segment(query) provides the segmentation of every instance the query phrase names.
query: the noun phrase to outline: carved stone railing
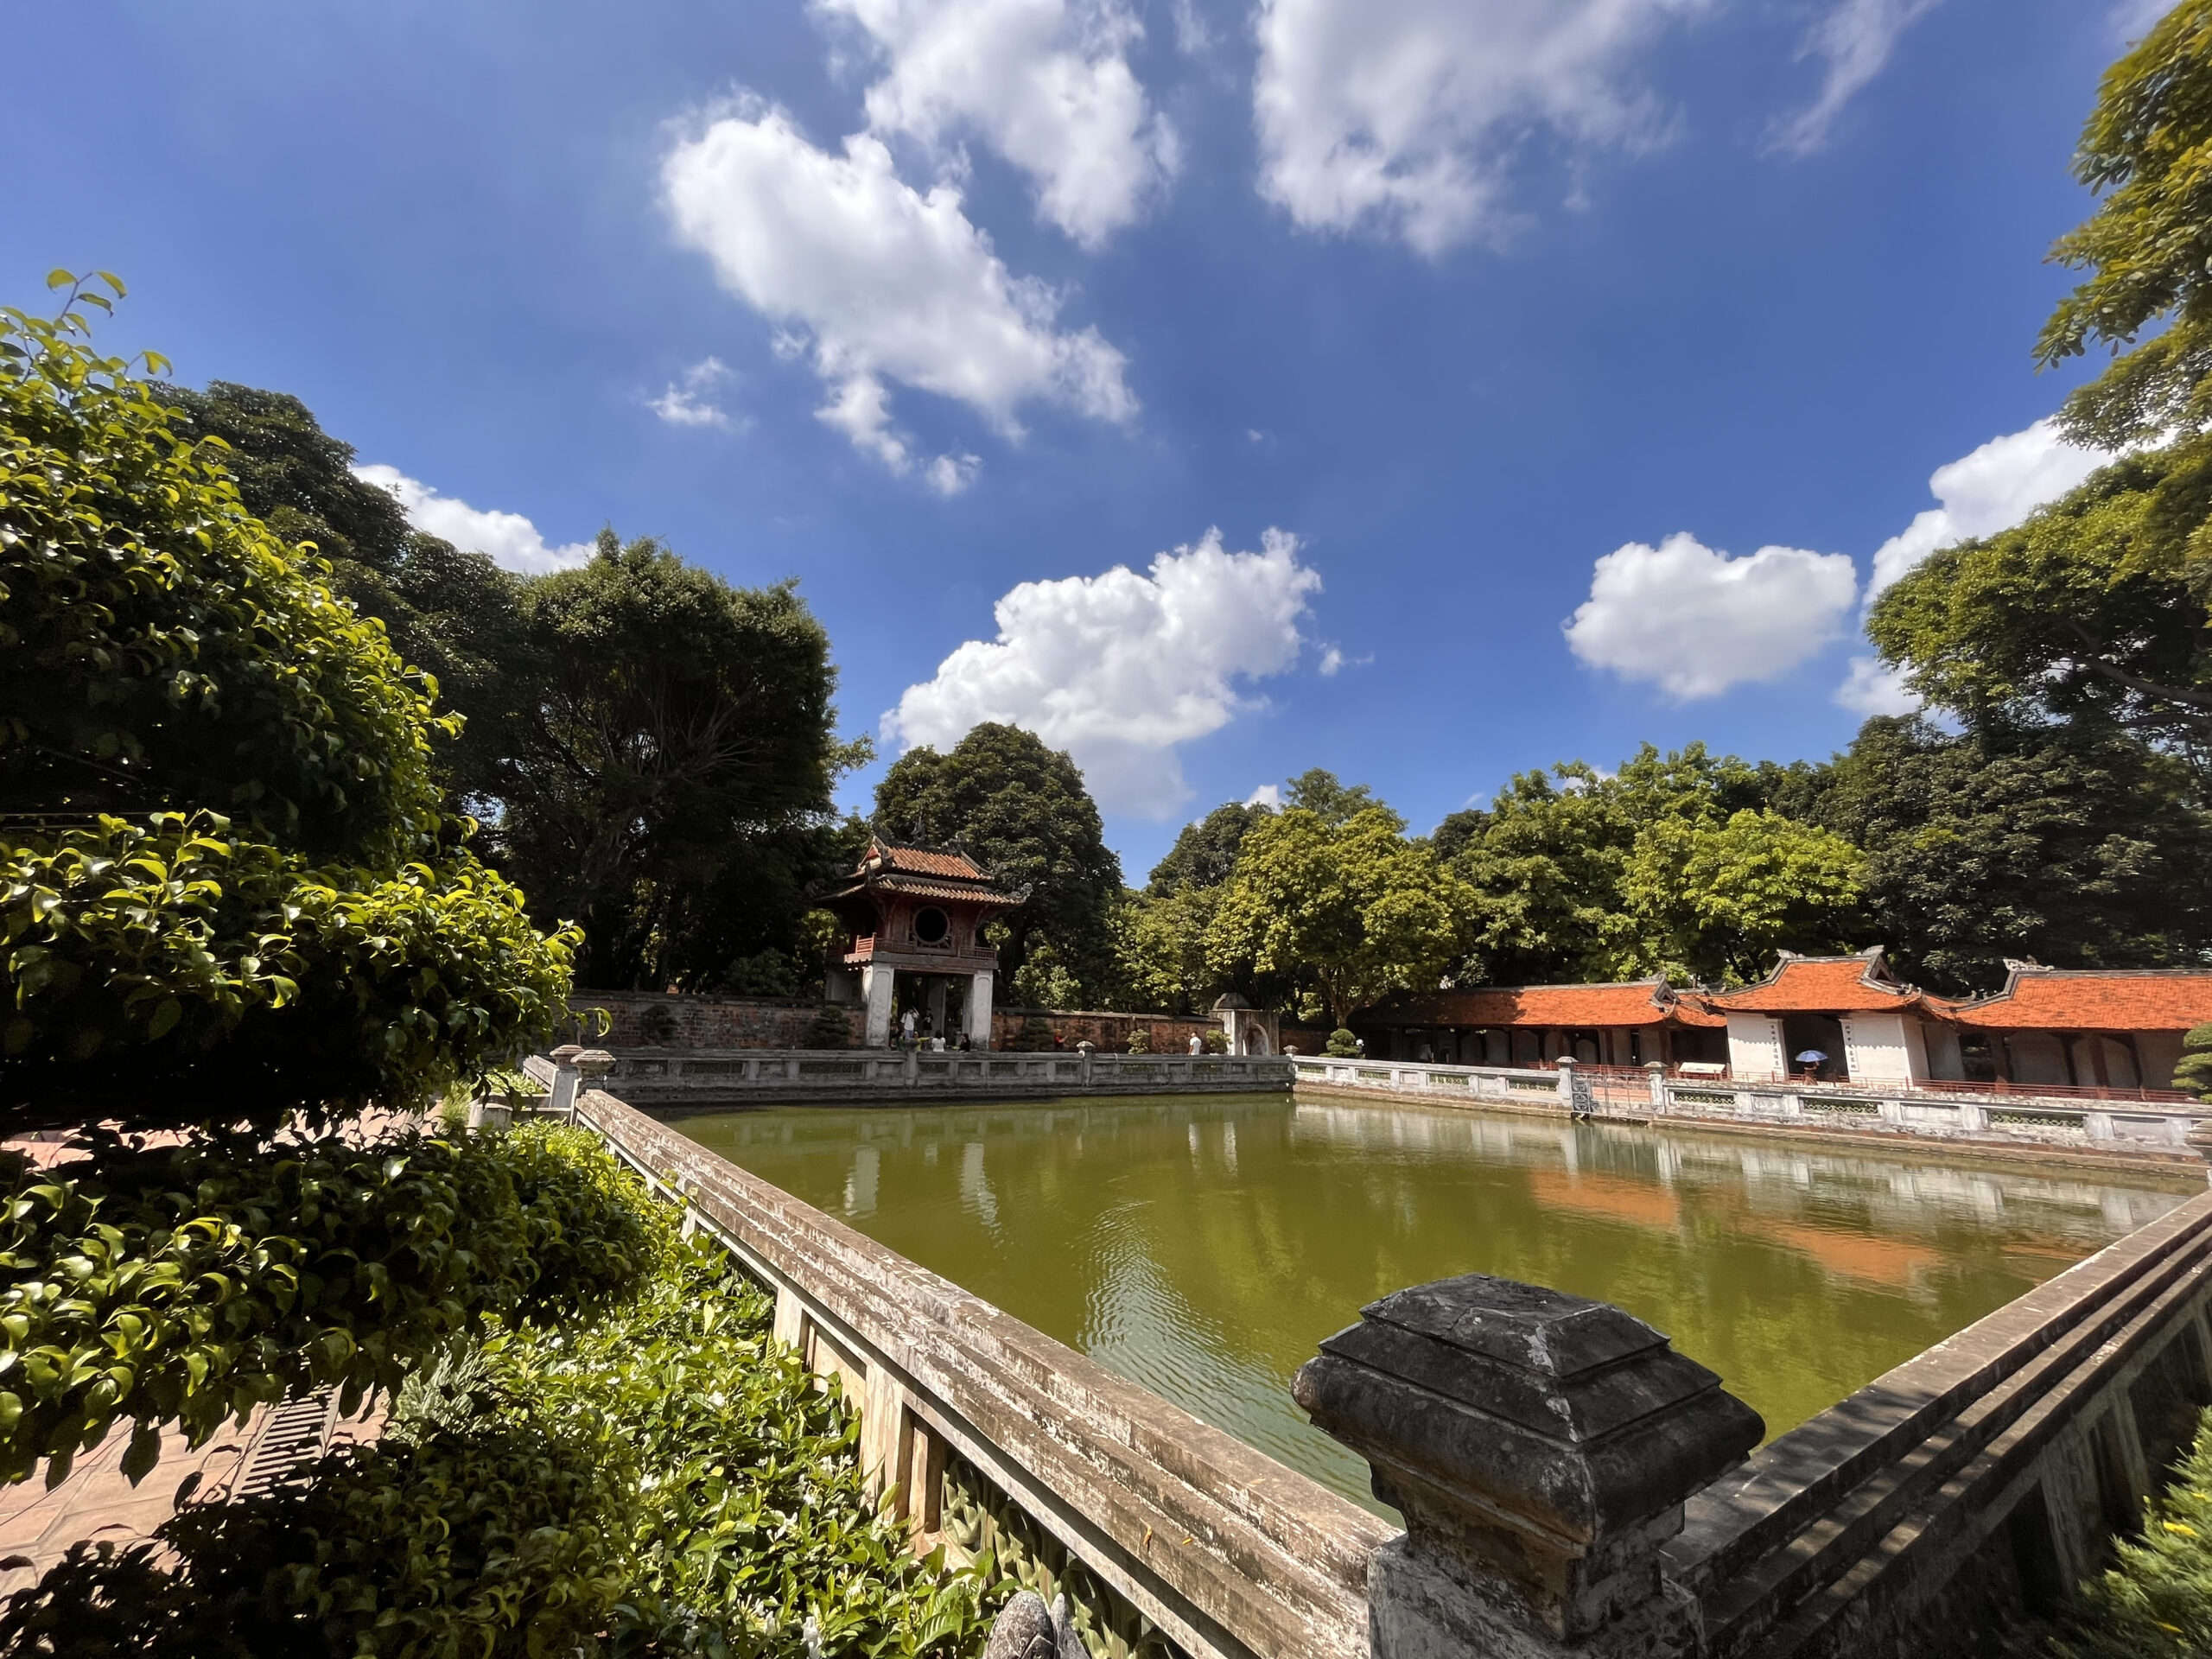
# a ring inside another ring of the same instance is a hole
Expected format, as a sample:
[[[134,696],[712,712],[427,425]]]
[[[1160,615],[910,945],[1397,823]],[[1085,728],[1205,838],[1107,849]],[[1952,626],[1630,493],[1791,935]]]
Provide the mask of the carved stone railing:
[[[1902,1085],[1790,1084],[1674,1077],[1655,1064],[1640,1074],[1592,1070],[1562,1058],[1555,1071],[1299,1057],[1293,1058],[1298,1087],[1411,1096],[1443,1103],[1466,1103],[1510,1109],[1555,1110],[1601,1117],[1694,1122],[1789,1130],[1897,1136],[2016,1149],[2063,1148],[2092,1154],[2201,1162],[2190,1141],[2212,1117],[2202,1105],[2183,1101],[2097,1101],[2011,1094],[1978,1096],[1956,1087],[1923,1090]]]
[[[806,1051],[632,1047],[608,1050],[613,1064],[605,1079],[607,1088],[634,1106],[655,1108],[805,1100],[870,1099],[904,1096],[944,1099],[1049,1095],[1287,1091],[1292,1085],[1291,1062],[1280,1057],[1135,1055],[1083,1052],[1027,1052],[918,1048]]]

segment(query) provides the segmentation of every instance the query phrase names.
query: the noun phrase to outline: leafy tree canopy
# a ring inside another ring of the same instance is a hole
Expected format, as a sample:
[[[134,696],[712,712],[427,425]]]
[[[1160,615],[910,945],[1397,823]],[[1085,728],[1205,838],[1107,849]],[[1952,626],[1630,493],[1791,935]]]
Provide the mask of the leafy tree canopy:
[[[1345,785],[1329,770],[1314,767],[1287,781],[1282,795],[1287,806],[1308,810],[1332,825],[1341,824],[1360,811],[1382,805],[1367,785]]]
[[[510,749],[486,784],[499,811],[494,834],[503,864],[529,889],[541,913],[577,917],[585,930],[584,983],[608,987],[712,985],[736,957],[794,947],[809,881],[827,872],[835,831],[831,792],[836,775],[868,750],[836,742],[828,636],[789,582],[765,589],[737,589],[648,538],[624,543],[606,531],[589,564],[533,580],[522,588],[521,622],[531,646]]]
[[[1151,870],[1147,890],[1155,897],[1166,898],[1185,888],[1218,887],[1232,874],[1241,842],[1252,825],[1272,810],[1265,805],[1230,803],[1217,808],[1202,819],[1185,825],[1167,855]]]
[[[990,722],[976,725],[949,752],[922,747],[911,750],[889,766],[875,792],[875,820],[887,835],[939,844],[956,842],[1009,883],[1031,887],[1029,900],[1005,918],[1000,969],[1009,982],[1020,975],[1032,951],[1048,943],[1058,964],[1086,995],[1110,982],[1114,976],[1112,918],[1122,888],[1120,860],[1104,843],[1102,821],[1078,770],[1065,753],[1050,750],[1036,735],[1014,727]]]
[[[112,1110],[137,1122],[195,1122],[213,1112],[269,1119],[292,1109],[415,1100],[545,1031],[567,982],[567,941],[534,934],[515,892],[461,846],[467,825],[447,812],[429,764],[433,738],[449,728],[378,629],[329,592],[315,566],[245,510],[215,446],[185,442],[152,388],[123,361],[93,354],[76,310],[55,321],[0,312],[0,978],[10,1002],[0,1028],[0,1108],[16,1122],[73,1122]]]
[[[1217,973],[1245,969],[1277,976],[1318,996],[1338,1025],[1389,992],[1436,984],[1439,976],[1462,952],[1473,894],[1422,842],[1404,837],[1402,820],[1380,804],[1363,806],[1336,821],[1305,806],[1289,806],[1251,826],[1207,931],[1208,955]]]

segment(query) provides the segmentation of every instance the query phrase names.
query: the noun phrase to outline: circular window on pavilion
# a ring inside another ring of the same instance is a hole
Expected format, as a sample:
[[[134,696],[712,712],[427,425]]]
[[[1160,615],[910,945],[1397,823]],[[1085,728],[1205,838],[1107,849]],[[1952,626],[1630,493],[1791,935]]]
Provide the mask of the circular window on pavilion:
[[[944,911],[932,906],[918,910],[914,918],[914,930],[916,937],[920,943],[931,945],[942,944],[947,939],[950,931],[949,919]]]

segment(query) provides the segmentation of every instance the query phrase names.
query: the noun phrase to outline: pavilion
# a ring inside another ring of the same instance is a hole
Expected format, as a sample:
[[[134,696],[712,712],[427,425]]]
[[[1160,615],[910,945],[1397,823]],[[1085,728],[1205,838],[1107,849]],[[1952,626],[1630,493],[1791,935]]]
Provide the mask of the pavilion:
[[[894,995],[901,978],[911,999],[905,1006],[923,1008],[933,1034],[946,1036],[949,1001],[958,990],[962,1027],[973,1047],[988,1049],[991,1043],[991,1012],[998,955],[983,931],[988,920],[1026,902],[1029,889],[1005,887],[963,850],[928,849],[899,844],[877,833],[844,887],[818,902],[843,925],[846,937],[827,958],[825,982],[828,1001],[865,1007],[865,1046],[880,1048],[890,1043]]]

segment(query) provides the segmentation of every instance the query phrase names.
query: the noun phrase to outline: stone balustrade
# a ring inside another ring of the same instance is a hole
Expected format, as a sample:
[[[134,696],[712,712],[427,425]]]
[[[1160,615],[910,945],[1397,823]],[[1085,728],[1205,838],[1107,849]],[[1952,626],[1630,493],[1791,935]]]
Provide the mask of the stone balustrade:
[[[1554,1070],[1466,1066],[1300,1056],[1291,1058],[1298,1088],[1383,1093],[1509,1109],[1533,1109],[1637,1122],[1669,1120],[1777,1129],[1891,1135],[2009,1148],[2065,1148],[2088,1154],[2200,1161],[2190,1139],[2212,1115],[2193,1102],[2097,1101],[2005,1094],[1977,1096],[1955,1087],[1937,1091],[1885,1086],[1750,1083],[1669,1076],[1656,1064],[1639,1073],[1589,1068],[1563,1058]]]
[[[611,1146],[777,1295],[776,1329],[859,1410],[863,1465],[921,1548],[989,1548],[1047,1599],[1071,1598],[1071,1625],[1093,1659],[1835,1659],[1860,1655],[1955,1659],[2011,1650],[2107,1558],[2212,1402],[2212,1192],[2191,1199],[1759,1449],[1759,1421],[1710,1372],[1619,1308],[1478,1274],[1402,1290],[1370,1305],[1298,1374],[1293,1392],[1317,1423],[1370,1462],[1376,1493],[1407,1517],[1402,1532],[731,1164],[604,1091],[576,1092],[578,1065],[531,1065]]]

